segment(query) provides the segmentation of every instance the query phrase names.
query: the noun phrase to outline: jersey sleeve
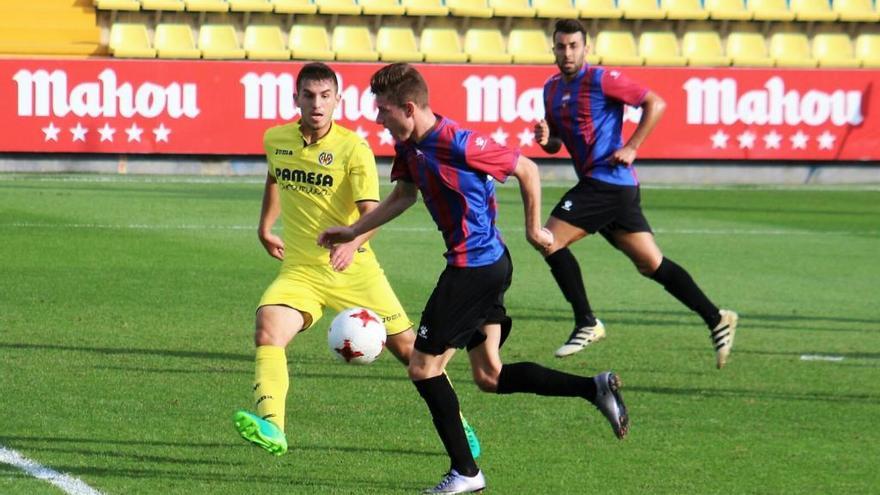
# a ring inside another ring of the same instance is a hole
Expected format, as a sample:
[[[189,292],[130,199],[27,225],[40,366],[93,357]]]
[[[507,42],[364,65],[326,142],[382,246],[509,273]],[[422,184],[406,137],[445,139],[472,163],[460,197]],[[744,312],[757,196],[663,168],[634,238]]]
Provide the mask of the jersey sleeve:
[[[498,181],[503,182],[513,173],[520,155],[519,151],[505,146],[501,146],[492,139],[476,132],[472,132],[468,135],[465,145],[465,156],[467,164],[473,169],[490,175]]]
[[[354,201],[362,201],[367,200],[378,201],[379,197],[378,174],[374,155],[368,144],[363,140],[354,145],[350,160],[349,169],[349,177],[351,184],[353,197]]]
[[[601,77],[601,85],[603,93],[609,97],[621,101],[626,104],[632,106],[640,106],[648,92],[647,88],[623,75],[619,70],[605,70]]]
[[[401,143],[395,143],[395,155],[392,162],[392,168],[390,176],[390,180],[393,182],[400,180],[407,182],[415,182],[410,172],[409,162],[411,155]]]

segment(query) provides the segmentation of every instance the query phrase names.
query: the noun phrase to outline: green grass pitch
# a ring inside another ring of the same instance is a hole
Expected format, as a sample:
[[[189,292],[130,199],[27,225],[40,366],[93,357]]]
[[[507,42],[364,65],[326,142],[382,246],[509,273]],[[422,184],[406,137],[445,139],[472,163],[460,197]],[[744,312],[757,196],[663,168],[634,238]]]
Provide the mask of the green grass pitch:
[[[151,177],[2,175],[0,189],[0,444],[55,470],[75,476],[104,494],[407,494],[437,482],[448,464],[425,406],[390,353],[369,367],[345,366],[328,354],[325,335],[332,313],[295,340],[289,351],[291,386],[287,415],[290,454],[278,459],[244,443],[231,427],[232,412],[251,403],[253,310],[262,291],[275,276],[278,264],[264,253],[255,235],[262,185],[259,180],[209,180]],[[632,419],[631,436],[618,442],[600,414],[582,400],[483,394],[471,383],[466,357],[458,354],[449,367],[466,415],[479,432],[485,450],[480,462],[492,494],[871,493],[880,490],[880,223],[880,193],[877,189],[795,188],[645,188],[642,202],[665,255],[685,266],[716,304],[739,311],[741,324],[728,368],[716,370],[707,332],[698,319],[598,237],[583,240],[572,249],[582,264],[592,305],[609,330],[608,339],[573,357],[558,361],[552,354],[570,331],[569,310],[546,266],[524,239],[518,191],[514,182],[499,188],[500,223],[514,258],[515,276],[507,298],[515,329],[501,356],[508,362],[527,360],[585,375],[612,368],[621,375]],[[372,243],[400,298],[415,320],[443,267],[442,240],[420,203],[381,231]],[[59,494],[59,490],[0,463],[0,494]],[[565,189],[544,186],[544,215]],[[843,358],[837,361],[803,360],[804,355]]]

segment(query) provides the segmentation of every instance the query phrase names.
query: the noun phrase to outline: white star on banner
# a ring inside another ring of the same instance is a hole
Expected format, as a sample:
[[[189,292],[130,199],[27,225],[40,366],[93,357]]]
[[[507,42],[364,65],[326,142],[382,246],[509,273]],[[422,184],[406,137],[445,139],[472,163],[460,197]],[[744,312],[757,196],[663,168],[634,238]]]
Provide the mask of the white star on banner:
[[[143,133],[144,129],[137,127],[136,123],[132,123],[131,127],[124,129],[128,136],[128,142],[136,141],[141,142],[141,134]]]
[[[719,129],[714,134],[710,136],[712,143],[712,148],[726,148],[729,135],[723,132],[723,130]]]
[[[742,149],[752,149],[757,136],[753,132],[749,131],[746,131],[736,137],[739,142],[739,147]]]
[[[534,144],[534,140],[535,134],[529,128],[525,128],[521,133],[517,134],[519,141],[519,147],[531,146]]]
[[[51,140],[57,142],[58,142],[58,134],[61,129],[54,126],[53,122],[50,122],[49,126],[41,129],[45,136],[43,141],[47,142]]]
[[[153,129],[152,133],[153,132],[155,136],[155,142],[169,142],[168,137],[171,133],[171,129],[165,127],[163,123],[160,123],[159,127]]]
[[[505,146],[509,134],[505,132],[500,126],[495,132],[490,135],[493,140],[500,145]]]
[[[113,142],[113,136],[116,131],[115,129],[110,127],[108,122],[103,127],[99,128],[98,131],[100,135],[100,142],[108,141]]]
[[[360,126],[359,125],[355,131],[358,136],[362,139],[367,139],[369,136],[369,132],[365,130]]]
[[[380,140],[380,145],[394,145],[394,140],[390,132],[387,128],[383,128],[383,130],[377,134]]]
[[[763,141],[764,139],[766,149],[780,149],[780,144],[782,136],[773,129],[770,133],[763,136]]]
[[[836,137],[827,130],[821,134],[817,137],[818,145],[819,149],[826,149],[830,150],[833,149]]]
[[[85,136],[89,129],[82,127],[81,123],[78,122],[76,127],[69,129],[73,136],[71,141],[75,142],[79,140],[85,142]]]
[[[809,141],[809,136],[805,134],[799,129],[798,132],[789,138],[792,144],[792,149],[806,149],[807,142]]]

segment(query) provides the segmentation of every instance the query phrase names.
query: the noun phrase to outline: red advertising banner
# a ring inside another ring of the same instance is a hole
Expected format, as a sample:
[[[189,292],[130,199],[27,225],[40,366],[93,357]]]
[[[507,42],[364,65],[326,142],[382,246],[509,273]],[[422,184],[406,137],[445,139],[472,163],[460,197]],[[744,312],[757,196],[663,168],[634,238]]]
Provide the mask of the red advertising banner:
[[[269,126],[299,118],[293,99],[295,77],[301,62],[180,61],[0,59],[0,126],[0,152],[164,153],[171,154],[262,154],[262,134]],[[668,103],[664,118],[638,153],[641,158],[663,159],[808,160],[880,160],[880,99],[871,97],[874,84],[880,82],[880,70],[792,70],[634,67],[617,69],[661,95]],[[534,142],[533,123],[543,117],[542,87],[545,80],[557,70],[552,66],[420,65],[430,86],[433,109],[506,145],[521,147],[528,157],[546,156]],[[364,135],[378,155],[393,155],[392,138],[373,121],[376,112],[368,79],[382,64],[332,64],[339,76],[342,101],[337,110],[337,122]],[[628,107],[624,133],[632,132],[640,110]]]

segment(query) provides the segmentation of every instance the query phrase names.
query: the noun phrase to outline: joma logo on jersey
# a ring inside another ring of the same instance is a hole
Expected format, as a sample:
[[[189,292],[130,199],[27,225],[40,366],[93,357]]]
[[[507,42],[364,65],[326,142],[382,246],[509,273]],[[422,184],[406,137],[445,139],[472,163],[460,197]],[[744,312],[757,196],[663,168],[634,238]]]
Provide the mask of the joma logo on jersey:
[[[321,152],[318,156],[317,160],[320,165],[324,166],[328,166],[332,163],[334,158],[332,152]]]
[[[292,150],[284,149],[276,149],[274,154],[277,155],[293,155],[293,151]]]
[[[290,181],[295,182],[321,186],[332,187],[333,185],[333,178],[331,175],[312,172],[307,172],[300,170],[295,170],[276,168],[275,173],[276,180]]]

